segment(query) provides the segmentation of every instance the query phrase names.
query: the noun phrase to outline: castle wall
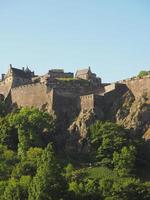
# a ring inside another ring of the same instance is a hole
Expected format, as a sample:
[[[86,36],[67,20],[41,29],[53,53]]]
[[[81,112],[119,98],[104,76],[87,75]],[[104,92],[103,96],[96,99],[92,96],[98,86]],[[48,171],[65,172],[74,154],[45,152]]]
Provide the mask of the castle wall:
[[[111,84],[107,86],[104,87],[105,91],[105,93],[112,91],[116,89],[116,84],[114,83],[112,84]]]
[[[44,84],[36,83],[38,84],[31,84],[17,87],[12,89],[11,92],[12,103],[16,103],[18,106],[19,107],[36,107],[42,109],[43,108],[50,110],[48,111],[52,110],[53,102],[53,90],[49,90],[48,92],[46,85]]]
[[[72,121],[72,119],[75,119],[78,115],[80,111],[80,101],[79,96],[75,96],[67,95],[69,96],[63,95],[56,89],[55,89],[53,93],[53,109],[55,112],[58,118],[58,120],[60,120],[61,127],[63,127],[69,125]]]
[[[108,86],[107,85],[107,90],[105,86],[104,101],[106,108],[107,111],[107,108],[113,105],[117,100],[118,99],[124,94],[128,91],[128,88],[126,84],[115,83],[117,84],[112,84]]]
[[[95,86],[92,82],[84,80],[78,80],[74,79],[76,80],[65,81],[57,80],[49,80],[47,83],[47,84],[49,88],[53,88],[57,90],[57,94],[58,93],[63,96],[80,96],[93,93],[94,91],[98,91],[100,90],[100,86],[99,84],[95,84]]]
[[[5,79],[6,80],[0,82],[0,93],[4,95],[4,97],[8,97],[7,96],[11,89],[12,83],[12,78],[9,78]]]
[[[92,94],[88,95],[85,95],[80,97],[81,110],[83,111],[90,110],[94,109],[94,95]]]
[[[145,95],[149,96],[147,97],[150,98],[150,78],[148,75],[147,77],[139,78],[134,78],[122,81],[122,83],[126,84],[127,86],[131,91],[135,97],[136,98],[138,98],[144,95]]]
[[[53,71],[50,70],[48,74],[49,74],[51,78],[73,78],[74,74],[73,76],[73,73],[71,73],[59,72],[55,71],[51,70]]]
[[[23,78],[16,76],[14,76],[13,79],[13,87],[16,87],[21,85],[25,85],[31,83],[31,80],[27,78]]]
[[[80,74],[82,75],[78,75],[77,78],[82,79],[88,80],[89,77],[88,74]]]

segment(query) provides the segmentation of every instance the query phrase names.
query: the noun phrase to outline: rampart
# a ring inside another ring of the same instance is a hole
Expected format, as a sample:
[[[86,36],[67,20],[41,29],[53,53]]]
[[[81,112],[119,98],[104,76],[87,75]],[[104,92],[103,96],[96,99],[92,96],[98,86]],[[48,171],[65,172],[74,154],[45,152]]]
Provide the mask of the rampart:
[[[90,95],[85,95],[80,97],[80,104],[81,110],[92,110],[99,107],[102,108],[102,104],[104,103],[103,100],[104,100],[104,96],[97,95],[93,94],[88,94]]]
[[[12,85],[12,80],[5,79],[7,80],[3,81],[0,81],[0,94],[3,94],[5,98],[6,96],[7,98],[7,96],[11,89]]]
[[[144,95],[144,96],[146,95],[149,99],[150,97],[150,76],[146,76],[142,78],[140,78],[138,77],[125,80],[121,81],[120,82],[127,85],[127,86],[131,91],[135,97],[136,98],[138,98]]]
[[[107,86],[104,87],[105,93],[112,91],[116,89],[116,84],[114,83],[112,84],[111,84]]]
[[[98,90],[99,91],[101,87],[98,85],[93,85],[93,83],[89,81],[85,80],[79,80],[75,79],[69,80],[65,80],[61,79],[63,80],[50,80],[46,83],[49,88],[53,88],[58,91],[56,92],[63,96],[81,96],[81,95],[93,93],[93,92]]]
[[[74,96],[70,95],[66,96],[61,93],[55,89],[54,88],[53,97],[53,109],[58,117],[61,121],[60,123],[62,123],[62,128],[63,126],[68,124],[71,123],[71,120],[76,118],[78,115],[80,111],[80,101],[79,96]]]
[[[94,94],[89,94],[91,95],[85,95],[80,97],[80,100],[81,110],[85,111],[88,110],[93,110],[94,108]]]
[[[11,95],[12,103],[15,104],[15,102],[18,106],[19,107],[36,107],[41,109],[44,108],[48,110],[52,110],[53,102],[53,90],[48,90],[46,85],[45,84],[37,83],[35,84],[30,84],[22,86],[17,87],[12,89],[11,91]]]

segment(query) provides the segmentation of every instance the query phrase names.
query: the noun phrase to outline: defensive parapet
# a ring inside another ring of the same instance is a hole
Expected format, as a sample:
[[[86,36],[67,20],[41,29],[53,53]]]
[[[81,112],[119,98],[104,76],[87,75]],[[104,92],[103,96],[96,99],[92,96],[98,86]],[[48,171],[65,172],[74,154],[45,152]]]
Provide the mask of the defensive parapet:
[[[98,112],[103,108],[104,104],[104,96],[92,94],[87,95],[81,96],[80,97],[80,106],[82,111],[94,110],[96,113],[100,113]]]
[[[63,96],[78,96],[83,95],[96,90],[99,90],[99,85],[95,85],[90,81],[86,80],[70,79],[65,79],[61,78],[63,79],[57,79],[51,80],[53,79],[48,79],[47,83],[46,83],[49,88],[53,88],[57,90],[57,93],[61,94]]]
[[[94,94],[89,94],[91,95],[85,95],[80,97],[81,110],[85,111],[88,110],[93,110],[94,108]]]
[[[12,85],[12,79],[10,78],[2,81],[0,81],[0,94],[4,94],[2,95],[6,98],[8,95],[11,89]]]
[[[125,84],[126,84],[129,89],[133,94],[136,97],[134,98],[138,98],[144,95],[144,96],[148,96],[146,97],[150,98],[150,76],[148,75],[149,76],[140,77],[136,77],[128,79],[121,81],[119,82]]]
[[[53,104],[53,90],[48,90],[47,86],[45,84],[37,83],[35,84],[30,84],[22,86],[21,86],[11,89],[11,95],[12,103],[18,105],[18,107],[36,107],[42,109],[52,110]]]

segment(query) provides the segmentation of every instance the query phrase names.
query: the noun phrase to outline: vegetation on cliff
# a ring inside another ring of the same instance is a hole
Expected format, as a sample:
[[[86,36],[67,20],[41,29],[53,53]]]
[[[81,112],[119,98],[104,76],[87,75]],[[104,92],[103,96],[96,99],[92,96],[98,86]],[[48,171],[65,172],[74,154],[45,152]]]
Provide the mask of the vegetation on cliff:
[[[61,142],[61,152],[58,146],[56,138],[60,135],[56,117],[45,112],[32,108],[22,108],[6,115],[0,116],[0,199],[5,200],[11,199],[20,200],[76,200],[133,200],[150,199],[150,184],[149,179],[142,176],[143,171],[149,172],[150,160],[148,156],[149,152],[149,145],[140,137],[134,134],[130,130],[111,122],[97,121],[90,126],[87,131],[87,135],[84,139],[84,145],[88,146],[88,151],[72,152],[66,151],[68,143]],[[66,141],[70,137],[66,132]],[[140,176],[138,175],[140,170]]]
[[[149,71],[145,71],[143,70],[139,72],[138,77],[143,77],[149,75],[150,73]]]

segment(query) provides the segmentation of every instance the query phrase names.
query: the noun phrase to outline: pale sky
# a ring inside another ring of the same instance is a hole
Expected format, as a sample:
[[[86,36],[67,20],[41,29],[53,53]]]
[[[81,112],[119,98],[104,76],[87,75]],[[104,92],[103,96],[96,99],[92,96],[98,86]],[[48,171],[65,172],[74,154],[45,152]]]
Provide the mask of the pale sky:
[[[78,69],[90,66],[92,70],[106,82],[124,79],[135,75],[141,70],[150,70],[150,0],[21,0],[0,0],[0,73],[5,73],[10,63],[15,67],[21,68],[27,65],[38,74],[45,74],[51,68],[63,68],[67,71],[75,72]]]

